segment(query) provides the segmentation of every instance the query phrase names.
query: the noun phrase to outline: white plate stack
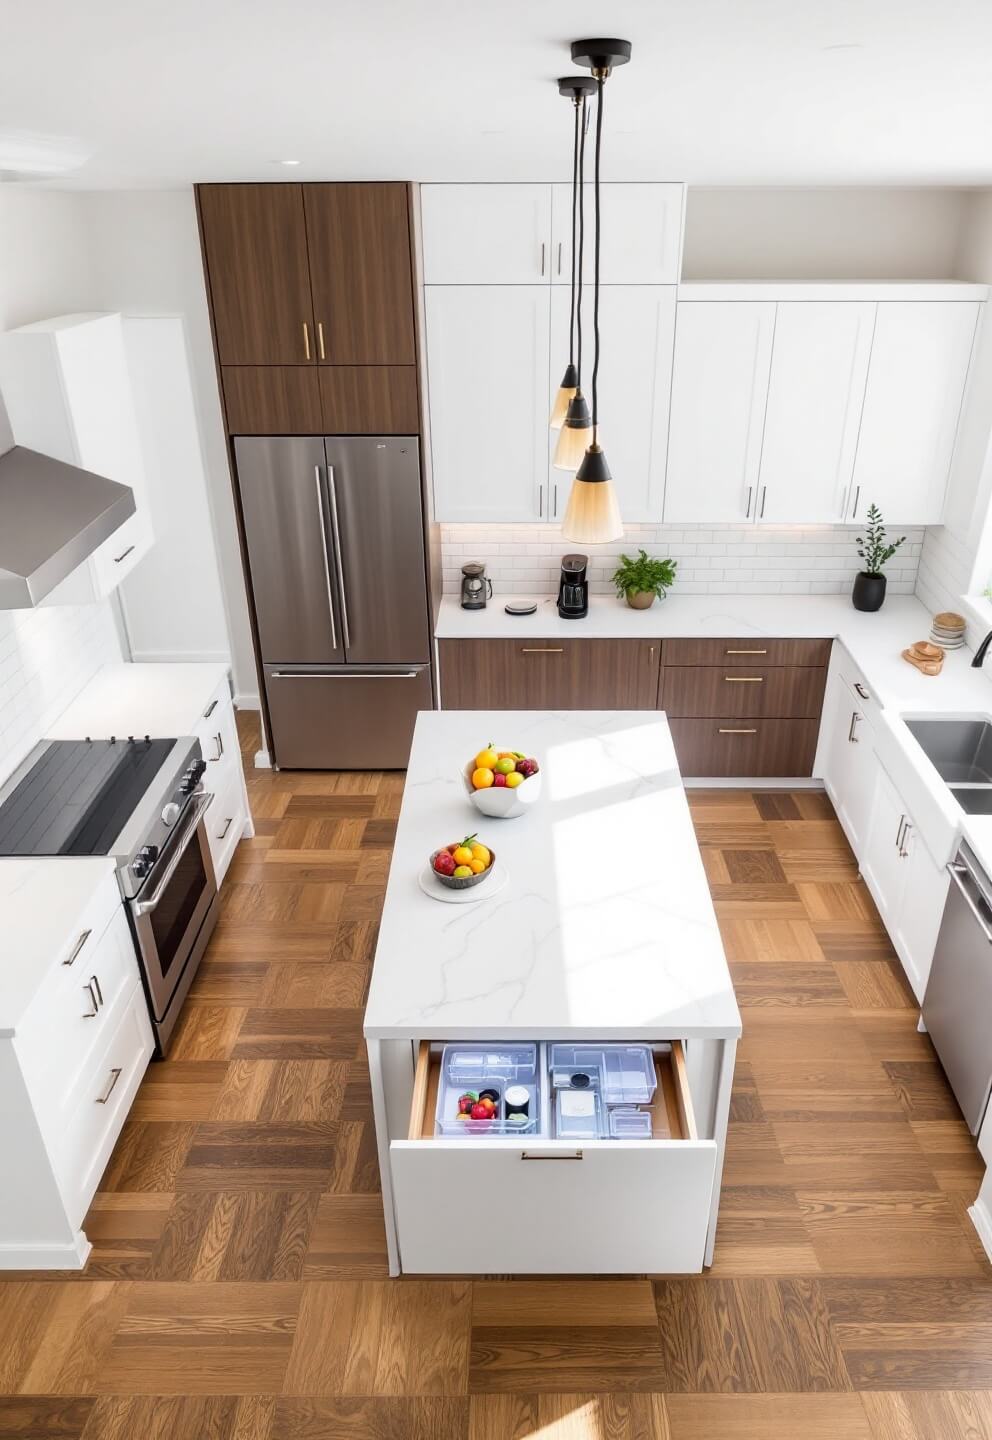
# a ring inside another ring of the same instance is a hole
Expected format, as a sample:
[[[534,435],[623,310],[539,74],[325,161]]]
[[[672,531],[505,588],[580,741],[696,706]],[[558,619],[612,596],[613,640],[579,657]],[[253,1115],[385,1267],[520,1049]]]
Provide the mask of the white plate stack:
[[[966,622],[964,618],[955,612],[939,612],[934,617],[929,638],[931,642],[939,646],[946,651],[961,648],[964,644]]]

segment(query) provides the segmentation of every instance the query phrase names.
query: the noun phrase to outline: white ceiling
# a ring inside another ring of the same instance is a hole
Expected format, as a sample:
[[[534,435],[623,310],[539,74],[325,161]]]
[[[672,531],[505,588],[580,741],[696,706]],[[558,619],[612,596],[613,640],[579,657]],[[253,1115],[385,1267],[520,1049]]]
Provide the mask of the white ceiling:
[[[604,167],[609,179],[683,179],[696,184],[808,184],[986,185],[992,183],[992,7],[987,0],[659,0],[494,0],[166,0],[35,0],[4,5],[0,43],[0,172],[6,151],[23,151],[25,131],[89,152],[70,183],[86,188],[175,185],[197,180],[314,178],[561,179],[569,174],[570,113],[554,87],[555,76],[570,72],[568,41],[606,29],[633,41],[633,61],[609,83]],[[276,163],[286,157],[303,162],[291,170]]]

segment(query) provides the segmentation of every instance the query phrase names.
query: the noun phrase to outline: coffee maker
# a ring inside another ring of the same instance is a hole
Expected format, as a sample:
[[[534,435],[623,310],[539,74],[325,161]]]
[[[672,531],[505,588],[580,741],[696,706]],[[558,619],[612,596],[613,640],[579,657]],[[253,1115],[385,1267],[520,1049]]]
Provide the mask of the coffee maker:
[[[493,592],[492,582],[485,574],[485,564],[477,562],[469,562],[462,567],[461,597],[461,607],[472,610],[485,608]]]
[[[586,577],[588,557],[582,554],[569,554],[562,557],[558,601],[558,613],[563,618],[584,618],[588,612],[588,583]]]

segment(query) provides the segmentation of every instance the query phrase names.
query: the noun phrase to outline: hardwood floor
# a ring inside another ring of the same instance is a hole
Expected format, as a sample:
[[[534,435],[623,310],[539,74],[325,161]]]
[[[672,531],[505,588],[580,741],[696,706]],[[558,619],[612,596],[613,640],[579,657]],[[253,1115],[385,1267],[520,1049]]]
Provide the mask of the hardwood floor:
[[[84,1275],[5,1276],[0,1282],[0,1436],[104,1440],[716,1440],[992,1440],[992,1275],[966,1215],[983,1168],[916,1017],[914,1003],[832,811],[822,794],[689,793],[744,1018],[715,1263],[704,1277],[508,1280],[388,1280],[361,1017],[401,790],[401,775],[274,775],[249,768],[255,741],[250,722],[242,728],[258,838],[242,845],[223,893],[223,915],[192,993],[169,1061],[151,1067],[85,1224],[94,1252]]]

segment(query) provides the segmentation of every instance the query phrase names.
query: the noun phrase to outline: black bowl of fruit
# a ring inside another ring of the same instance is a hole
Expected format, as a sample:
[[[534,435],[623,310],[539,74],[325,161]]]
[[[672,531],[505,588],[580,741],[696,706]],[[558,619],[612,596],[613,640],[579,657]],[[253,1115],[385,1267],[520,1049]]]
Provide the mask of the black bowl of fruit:
[[[452,889],[467,889],[482,882],[491,874],[495,860],[495,854],[490,848],[479,842],[477,836],[473,834],[458,842],[434,851],[430,858],[431,869],[442,884]]]

